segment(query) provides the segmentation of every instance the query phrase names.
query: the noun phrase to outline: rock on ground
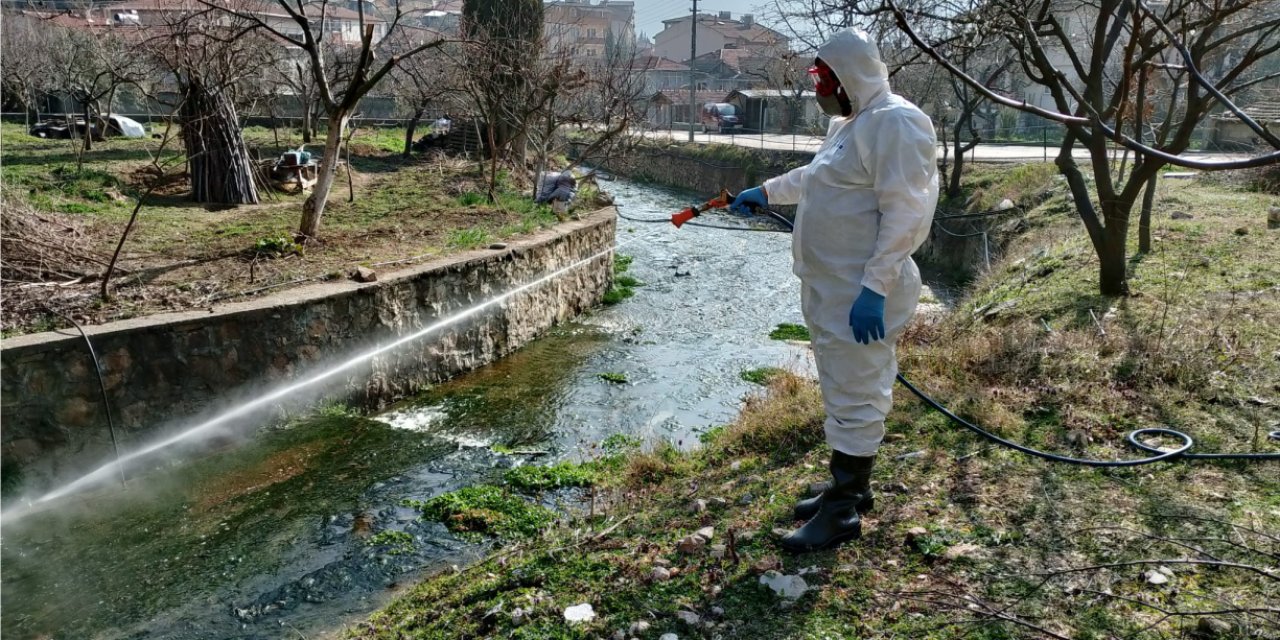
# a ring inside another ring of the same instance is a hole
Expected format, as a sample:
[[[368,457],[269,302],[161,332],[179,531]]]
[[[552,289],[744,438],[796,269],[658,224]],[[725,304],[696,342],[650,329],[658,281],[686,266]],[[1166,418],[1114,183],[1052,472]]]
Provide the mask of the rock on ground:
[[[786,575],[774,570],[766,571],[760,578],[759,582],[773,590],[779,596],[788,600],[795,600],[801,597],[808,589],[808,585],[800,575]]]

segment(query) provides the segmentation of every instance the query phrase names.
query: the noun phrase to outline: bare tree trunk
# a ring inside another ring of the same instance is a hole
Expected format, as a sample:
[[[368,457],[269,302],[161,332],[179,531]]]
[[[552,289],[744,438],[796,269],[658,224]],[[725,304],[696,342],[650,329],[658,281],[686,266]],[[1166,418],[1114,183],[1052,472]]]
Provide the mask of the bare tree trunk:
[[[1139,253],[1145,254],[1152,252],[1151,227],[1151,216],[1159,173],[1157,172],[1150,177],[1145,185],[1139,223]]]
[[[112,257],[102,278],[100,289],[101,300],[106,301],[110,300],[109,284],[123,247],[136,221],[140,211],[144,203],[154,190],[154,186],[140,196],[124,229]]]
[[[1125,233],[1120,229],[1128,227],[1113,219],[1106,229],[1106,240],[1103,247],[1099,248],[1098,253],[1100,261],[1100,293],[1107,296],[1124,296],[1129,294],[1127,279],[1126,240]]]
[[[402,155],[406,158],[411,156],[416,128],[425,110],[422,107],[416,108],[407,124],[404,147]]]
[[[182,124],[181,134],[189,161],[193,201],[205,203],[234,204],[258,204],[259,196],[254,178],[254,172],[233,105],[223,92],[210,92],[198,79],[188,78],[184,84],[180,116]]]
[[[328,113],[328,128],[322,161],[313,191],[304,204],[303,213],[298,233],[302,240],[317,238],[320,223],[335,176],[346,125],[350,116],[349,112],[340,111]]]

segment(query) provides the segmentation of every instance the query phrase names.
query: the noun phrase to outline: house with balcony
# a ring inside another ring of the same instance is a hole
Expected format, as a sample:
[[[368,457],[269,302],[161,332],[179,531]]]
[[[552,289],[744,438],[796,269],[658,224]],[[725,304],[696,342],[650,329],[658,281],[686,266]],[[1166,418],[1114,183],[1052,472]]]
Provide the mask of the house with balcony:
[[[625,55],[635,51],[636,41],[634,26],[634,3],[630,0],[600,0],[594,4],[589,0],[559,0],[544,4],[544,37],[551,50],[566,51],[575,58],[587,61],[608,59],[612,56]]]
[[[759,56],[767,52],[785,52],[789,45],[789,39],[779,32],[757,23],[752,14],[742,14],[736,19],[728,11],[715,14],[701,13],[695,18],[691,15],[665,20],[663,30],[654,36],[654,50],[656,55],[678,61],[685,61],[726,49],[746,51]],[[697,51],[690,57],[690,39],[695,28],[697,37]]]

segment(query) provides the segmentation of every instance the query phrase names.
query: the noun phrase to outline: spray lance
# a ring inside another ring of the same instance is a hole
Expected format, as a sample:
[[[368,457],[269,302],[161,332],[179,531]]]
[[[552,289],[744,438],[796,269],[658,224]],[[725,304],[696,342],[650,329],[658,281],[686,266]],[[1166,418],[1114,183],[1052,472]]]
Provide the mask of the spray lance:
[[[1130,431],[1124,438],[1130,445],[1148,455],[1146,457],[1118,460],[1100,460],[1070,457],[1039,450],[1005,439],[959,416],[914,385],[899,372],[895,379],[928,406],[942,414],[955,424],[969,430],[990,441],[1028,455],[1052,461],[1096,467],[1127,467],[1174,460],[1217,460],[1232,459],[1252,461],[1280,461],[1280,453],[1192,453],[1195,442],[1187,433],[1168,428],[1146,428]],[[723,188],[718,195],[701,204],[690,206],[672,215],[669,220],[677,229],[686,225],[741,231],[793,231],[795,223],[777,211],[756,205],[749,205],[754,214],[767,216],[782,225],[786,229],[775,229],[722,226],[689,222],[709,210],[727,208],[737,197]],[[1143,440],[1151,437],[1165,437],[1179,442],[1175,447],[1159,448]],[[1275,431],[1269,434],[1271,440],[1280,440],[1280,431]],[[639,220],[643,222],[657,222],[661,220]]]
[[[691,206],[672,215],[670,221],[675,227],[680,228],[686,223],[705,212],[710,210],[727,208],[737,196],[723,188],[718,195],[701,204]],[[775,220],[781,222],[788,232],[792,229],[793,223],[783,215],[775,211],[754,205],[749,205],[753,213],[766,215]],[[709,225],[697,225],[701,226],[712,226],[712,228],[726,228],[736,230],[764,230],[756,229],[721,227]]]

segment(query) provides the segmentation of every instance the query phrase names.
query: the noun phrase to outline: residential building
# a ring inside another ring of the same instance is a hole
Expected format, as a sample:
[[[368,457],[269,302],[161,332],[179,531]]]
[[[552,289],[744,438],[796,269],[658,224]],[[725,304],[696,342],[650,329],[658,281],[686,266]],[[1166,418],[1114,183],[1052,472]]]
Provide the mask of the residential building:
[[[1255,131],[1229,111],[1225,111],[1212,115],[1209,130],[1208,148],[1220,150],[1254,152],[1270,148]],[[1270,99],[1262,100],[1241,109],[1244,113],[1256,122],[1272,131],[1280,131],[1280,91]]]
[[[634,26],[634,3],[630,0],[602,0],[594,4],[587,0],[559,0],[544,4],[544,35],[549,46],[557,50],[568,50],[575,58],[604,60],[614,55],[624,55],[635,50],[636,40]]]
[[[456,35],[460,30],[463,0],[435,0],[428,9],[423,12],[421,19],[422,26],[445,34]]]
[[[756,23],[752,14],[743,14],[737,19],[733,19],[731,12],[720,12],[716,14],[699,14],[696,21],[697,51],[690,57],[691,35],[695,24],[692,16],[685,16],[664,21],[664,29],[654,37],[654,47],[656,55],[678,61],[683,61],[709,54],[727,47],[758,52],[769,51],[787,51],[789,39],[777,31]]]
[[[210,6],[199,0],[124,0],[120,2],[92,4],[81,13],[88,25],[117,26],[159,26],[167,24],[176,17],[210,12]],[[226,0],[218,4],[229,10],[252,16],[271,28],[288,36],[302,37],[301,27],[278,3],[267,0]],[[361,40],[358,11],[330,4],[324,10],[324,23],[319,31],[344,44],[358,44]],[[374,40],[379,41],[386,35],[387,22],[375,15],[365,14],[365,23],[374,26]],[[302,3],[313,20],[321,20],[321,3],[316,0]]]
[[[643,75],[645,84],[645,89],[643,95],[652,95],[656,92],[663,90],[671,90],[689,86],[690,68],[686,65],[668,59],[653,55],[638,55],[632,65],[632,70]]]

